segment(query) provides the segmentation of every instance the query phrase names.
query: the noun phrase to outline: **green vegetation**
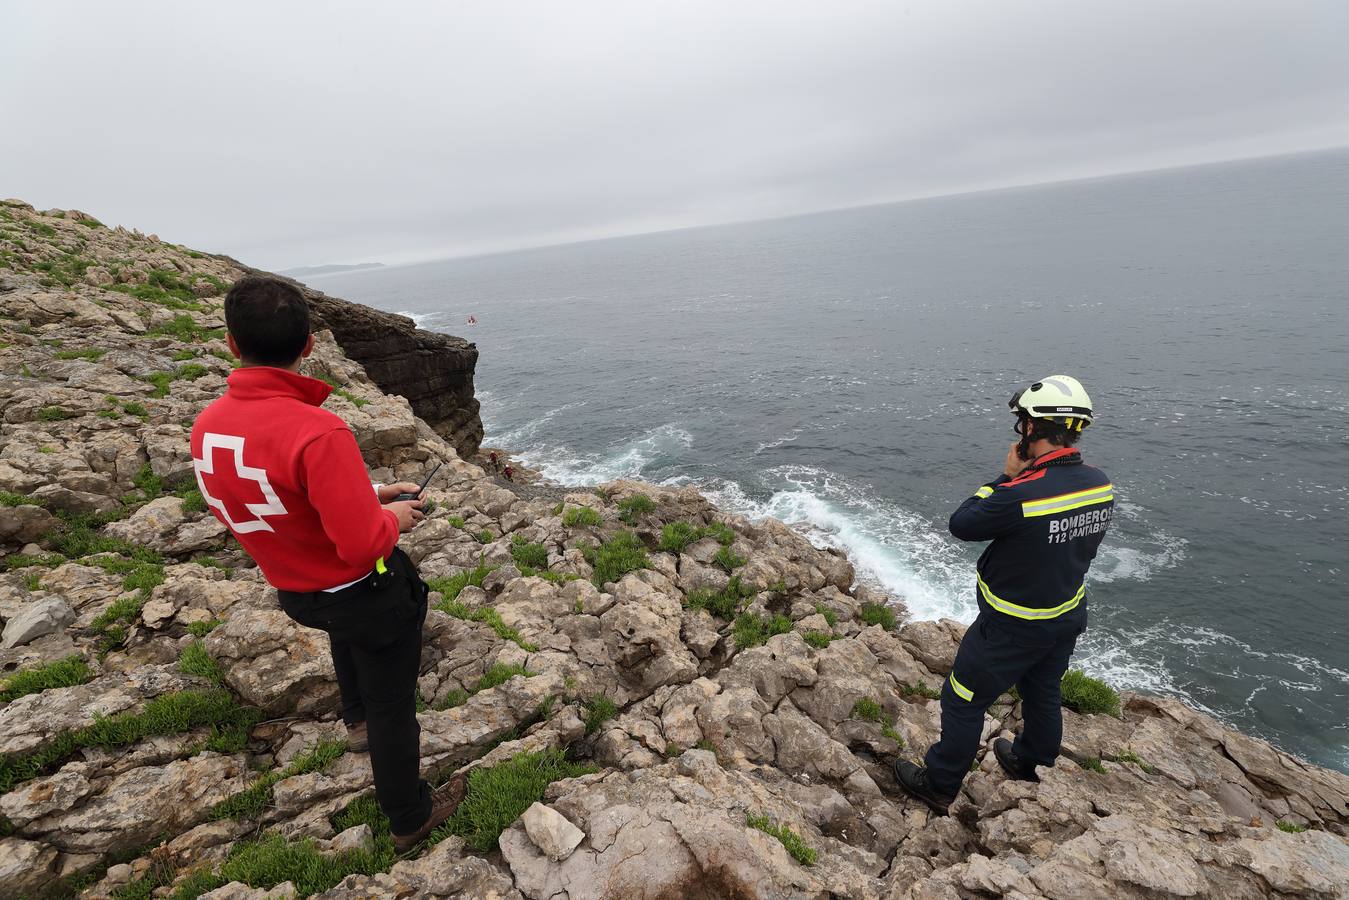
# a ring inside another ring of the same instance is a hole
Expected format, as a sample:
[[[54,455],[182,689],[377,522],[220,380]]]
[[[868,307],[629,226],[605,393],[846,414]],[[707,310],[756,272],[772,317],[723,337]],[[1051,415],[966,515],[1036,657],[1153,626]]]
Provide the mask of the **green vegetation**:
[[[749,613],[741,613],[735,620],[733,630],[737,646],[742,650],[764,644],[770,637],[792,631],[792,621],[784,615],[776,615],[768,618]]]
[[[87,271],[94,263],[90,260],[85,259],[75,254],[66,252],[60,255],[57,259],[40,261],[33,266],[33,271],[44,273],[43,284],[48,287],[59,285],[66,287],[71,287],[83,282]]]
[[[1147,774],[1155,774],[1156,769],[1134,752],[1129,750],[1121,750],[1115,754],[1104,757],[1105,759],[1116,763],[1136,765]]]
[[[700,529],[687,522],[677,521],[666,524],[662,527],[659,550],[677,555],[683,552],[685,547],[699,539]]]
[[[677,554],[681,553],[690,544],[707,537],[713,537],[725,548],[733,543],[736,535],[733,529],[723,523],[716,523],[706,526],[696,526],[686,521],[676,521],[663,526],[659,546],[661,551]],[[728,571],[738,565],[743,565],[744,559],[731,566],[723,566]],[[728,555],[727,560],[738,558]]]
[[[757,829],[777,839],[794,859],[802,865],[813,866],[817,859],[817,851],[807,845],[799,834],[788,827],[774,825],[767,816],[760,816],[746,812],[746,824],[750,827]]]
[[[204,311],[207,307],[198,301],[189,284],[178,277],[177,273],[159,269],[153,269],[148,273],[146,282],[142,284],[112,284],[102,285],[105,289],[118,292],[171,309],[187,311]]]
[[[462,589],[470,585],[481,587],[486,577],[496,567],[480,564],[472,570],[465,570],[448,578],[432,578],[426,582],[431,590],[443,594],[443,600],[434,607],[459,618],[469,617],[458,613],[457,609],[465,607],[461,604],[454,608],[447,608],[446,604],[455,601]]]
[[[157,371],[144,376],[144,380],[154,386],[150,396],[156,398],[164,398],[169,392],[170,386],[173,382],[185,380],[195,380],[207,374],[211,371],[199,363],[188,363],[172,371]]]
[[[733,553],[728,546],[723,546],[713,558],[713,562],[728,573],[732,572],[736,568],[745,564],[746,558]]]
[[[57,661],[17,671],[0,683],[0,703],[8,703],[19,697],[55,688],[79,685],[92,680],[93,674],[82,657],[74,655]]]
[[[855,703],[851,711],[851,717],[879,724],[883,719],[884,713],[882,707],[875,701],[869,698],[862,698]]]
[[[146,333],[151,336],[159,335],[172,337],[186,343],[194,343],[223,338],[225,333],[224,329],[208,329],[198,325],[190,314],[183,313],[166,322],[148,329]]]
[[[480,679],[471,692],[476,693],[493,688],[505,683],[517,675],[532,677],[522,666],[495,663]]]
[[[23,495],[7,491],[0,490],[0,507],[13,507],[23,505],[34,505],[41,506],[45,505],[40,499],[28,497]]]
[[[585,733],[589,735],[595,733],[603,723],[615,717],[617,713],[617,707],[609,697],[601,695],[588,700],[584,703],[585,713]]]
[[[1308,830],[1308,826],[1285,820],[1278,820],[1275,824],[1278,829],[1286,833],[1294,834],[1304,832]]]
[[[1097,714],[1104,713],[1118,718],[1121,714],[1121,702],[1118,693],[1103,681],[1091,677],[1079,670],[1071,670],[1064,674],[1061,684],[1062,704],[1077,712],[1084,714]]]
[[[859,611],[859,619],[869,625],[879,625],[888,631],[893,631],[897,625],[894,610],[885,604],[867,602],[863,604]]]
[[[578,506],[565,510],[562,522],[564,526],[570,528],[599,526],[601,522],[601,517],[598,511],[590,507],[584,506]]]
[[[641,542],[635,535],[627,531],[620,531],[607,541],[597,546],[582,547],[582,553],[594,570],[593,580],[597,587],[602,588],[604,584],[618,581],[621,577],[629,572],[649,567],[649,559]]]
[[[433,608],[459,619],[486,624],[492,628],[499,637],[513,642],[528,652],[537,652],[538,647],[524,639],[518,630],[508,625],[502,620],[498,611],[492,607],[471,608],[456,599],[458,594],[468,583],[482,584],[482,578],[492,569],[480,565],[477,569],[446,579],[434,579],[428,583],[432,590],[440,590],[447,595]]]
[[[253,819],[260,815],[273,801],[275,784],[289,777],[320,771],[339,758],[346,752],[347,746],[344,741],[320,741],[314,748],[298,756],[284,770],[267,773],[256,780],[246,789],[219,802],[210,810],[211,819]]]
[[[808,645],[816,649],[823,649],[829,645],[833,639],[833,635],[825,632],[815,631],[808,631],[803,634],[803,638]]]
[[[512,537],[511,546],[511,555],[518,568],[522,571],[526,568],[535,570],[546,569],[548,565],[548,551],[544,545],[527,541],[522,535],[517,534]]]
[[[920,680],[916,685],[910,685],[906,683],[902,683],[899,688],[900,693],[902,697],[907,697],[917,696],[929,699],[940,699],[941,694],[939,689],[930,688],[924,681]]]
[[[1106,771],[1099,758],[1093,757],[1088,757],[1078,761],[1079,766],[1084,769],[1100,774],[1106,774]]]
[[[495,766],[475,769],[469,773],[466,796],[453,817],[432,835],[431,842],[436,842],[452,834],[463,837],[470,848],[479,852],[495,850],[501,832],[512,823],[533,803],[541,800],[547,787],[555,781],[589,774],[595,771],[594,767],[568,762],[562,749],[537,753],[523,753]]]
[[[739,576],[732,576],[725,588],[719,591],[708,589],[701,589],[689,592],[684,603],[691,609],[704,609],[713,615],[728,621],[736,615],[740,608],[743,600],[754,596],[755,592],[752,587],[743,584]]]
[[[465,526],[465,521],[461,516],[447,516],[447,521],[451,526],[462,530]]]
[[[223,622],[213,619],[208,621],[199,621],[190,623],[187,627],[188,632],[195,637],[199,638],[203,638]]]
[[[179,669],[182,673],[206,678],[216,685],[224,685],[224,674],[219,665],[209,654],[200,640],[195,640],[184,647],[180,655],[179,664]]]
[[[185,349],[178,351],[172,355],[171,360],[177,362],[189,361],[196,358],[200,355],[200,351],[193,349]]]
[[[50,405],[41,408],[37,411],[36,418],[40,421],[50,422],[51,421],[60,421],[73,418],[77,415],[58,406]]]
[[[62,350],[55,353],[54,358],[63,360],[82,359],[94,361],[105,355],[107,351],[103,349],[91,348],[86,348],[79,350]]]
[[[815,611],[822,616],[831,628],[837,627],[838,622],[838,617],[836,613],[821,603],[815,603]]]
[[[238,706],[229,692],[216,688],[161,695],[149,701],[140,712],[128,712],[97,720],[85,728],[60,734],[30,752],[0,757],[0,793],[6,793],[19,784],[47,773],[81,749],[91,747],[111,749],[132,744],[151,736],[179,734],[202,726],[211,726],[211,735],[203,748],[223,752],[237,752],[246,744],[249,728],[261,718],[260,710]]]
[[[626,525],[635,526],[642,515],[653,513],[657,506],[646,494],[635,494],[626,498],[618,503],[619,517]]]
[[[444,698],[433,706],[433,709],[442,711],[462,705],[472,695],[468,692],[461,689],[453,689],[448,692]]]
[[[0,571],[6,571],[37,566],[49,568],[53,568],[60,565],[66,561],[65,557],[59,554],[49,554],[33,556],[22,554],[12,554],[0,559]]]
[[[482,531],[473,536],[481,544],[486,544],[490,543],[495,539],[491,531],[484,528]]]

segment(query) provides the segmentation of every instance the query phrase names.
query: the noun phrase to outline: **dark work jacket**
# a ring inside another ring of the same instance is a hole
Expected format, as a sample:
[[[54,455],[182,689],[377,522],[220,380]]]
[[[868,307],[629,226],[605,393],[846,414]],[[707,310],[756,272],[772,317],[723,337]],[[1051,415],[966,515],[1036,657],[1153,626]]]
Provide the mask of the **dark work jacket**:
[[[1113,488],[1107,476],[1099,469],[1083,464],[1079,450],[1065,447],[1039,457],[1014,480],[1003,475],[982,487],[953,513],[948,524],[952,535],[963,541],[992,541],[978,560],[976,589],[980,612],[1019,633],[1053,636],[1084,630],[1087,618],[1084,578],[1112,519],[1114,506]]]

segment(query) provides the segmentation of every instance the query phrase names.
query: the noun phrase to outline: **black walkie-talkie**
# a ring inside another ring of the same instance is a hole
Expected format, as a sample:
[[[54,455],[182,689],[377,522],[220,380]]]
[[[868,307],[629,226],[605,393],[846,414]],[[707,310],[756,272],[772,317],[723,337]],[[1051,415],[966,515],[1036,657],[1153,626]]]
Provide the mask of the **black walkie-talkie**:
[[[418,489],[415,493],[401,493],[395,497],[393,502],[404,501],[419,499],[432,478],[441,466],[441,463],[437,463],[423,481]]]

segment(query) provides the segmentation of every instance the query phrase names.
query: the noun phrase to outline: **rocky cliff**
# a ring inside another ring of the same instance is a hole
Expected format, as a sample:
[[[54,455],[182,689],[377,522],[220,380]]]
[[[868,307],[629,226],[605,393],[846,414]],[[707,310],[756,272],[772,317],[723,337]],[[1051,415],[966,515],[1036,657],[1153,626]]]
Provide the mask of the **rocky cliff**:
[[[308,372],[341,385],[327,405],[350,423],[376,479],[408,478],[444,461],[432,489],[438,508],[403,543],[434,587],[419,685],[425,768],[433,778],[468,771],[470,790],[458,816],[407,859],[397,859],[372,798],[367,755],[346,751],[325,639],[295,625],[192,488],[186,431],[194,414],[222,390],[231,365],[220,339],[218,284],[236,270],[228,261],[150,246],[137,267],[145,281],[116,282],[134,254],[87,264],[78,240],[97,226],[9,207],[0,212],[0,365],[0,671],[0,895],[113,897],[816,898],[972,898],[1349,897],[1349,777],[1306,764],[1170,699],[1126,695],[1119,709],[1089,714],[1065,710],[1065,757],[1036,784],[1007,781],[985,751],[947,819],[897,795],[886,763],[896,754],[920,755],[940,730],[934,689],[948,673],[963,629],[955,622],[904,621],[901,602],[856,583],[850,562],[775,519],[753,522],[722,512],[695,492],[620,481],[595,490],[524,497],[491,479],[333,339],[352,309],[333,305]],[[987,717],[986,739],[1016,731],[1020,706],[1008,696]],[[130,286],[96,293],[77,287],[91,280]],[[200,267],[159,276],[170,257]]]

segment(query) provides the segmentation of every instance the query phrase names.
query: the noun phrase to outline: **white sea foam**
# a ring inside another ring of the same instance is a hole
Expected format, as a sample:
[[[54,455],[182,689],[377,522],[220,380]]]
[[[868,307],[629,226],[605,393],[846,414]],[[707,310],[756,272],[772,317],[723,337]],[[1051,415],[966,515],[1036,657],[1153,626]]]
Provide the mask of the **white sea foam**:
[[[527,448],[516,453],[524,464],[537,470],[548,480],[567,485],[589,486],[623,478],[641,478],[647,467],[658,460],[675,458],[692,444],[693,438],[689,432],[671,423],[647,431],[632,442],[599,454],[587,454],[543,443],[523,444]],[[570,404],[549,412],[541,419],[494,439],[505,446],[520,446],[512,436],[532,437],[548,419],[576,404]]]
[[[433,313],[422,313],[405,310],[396,311],[397,315],[405,316],[412,319],[416,327],[421,328],[437,314]]]

